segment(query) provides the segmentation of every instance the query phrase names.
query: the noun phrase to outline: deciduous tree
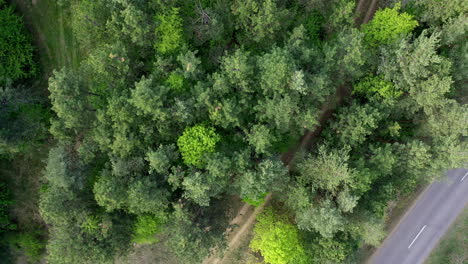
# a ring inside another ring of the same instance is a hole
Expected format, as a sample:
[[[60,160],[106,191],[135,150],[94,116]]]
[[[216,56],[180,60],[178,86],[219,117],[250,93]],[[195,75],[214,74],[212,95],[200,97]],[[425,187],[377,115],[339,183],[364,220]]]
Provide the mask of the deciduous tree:
[[[400,13],[401,4],[397,3],[393,8],[385,8],[376,12],[373,18],[369,23],[364,25],[362,29],[365,34],[365,41],[371,46],[377,46],[385,44],[390,44],[394,41],[410,33],[419,23],[414,19],[413,16],[404,12]]]
[[[297,263],[300,264],[310,263],[310,259],[303,246],[299,231],[293,224],[289,222],[287,216],[278,214],[269,208],[265,210],[257,217],[257,222],[253,230],[254,236],[250,244],[250,248],[255,251],[259,251],[264,258],[266,263],[275,264]]]

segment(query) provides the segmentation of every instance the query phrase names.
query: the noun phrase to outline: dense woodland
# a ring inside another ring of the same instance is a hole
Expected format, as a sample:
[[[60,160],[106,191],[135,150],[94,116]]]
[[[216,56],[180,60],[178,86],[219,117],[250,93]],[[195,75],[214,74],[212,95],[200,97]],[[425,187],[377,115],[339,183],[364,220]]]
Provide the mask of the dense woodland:
[[[29,34],[13,7],[0,0],[0,156],[5,166],[19,155],[43,144],[51,148],[44,164],[39,206],[47,231],[44,256],[49,263],[112,263],[116,257],[128,255],[136,244],[153,244],[179,263],[202,263],[214,247],[221,254],[226,244],[224,233],[230,218],[227,208],[233,196],[255,206],[262,205],[267,194],[272,193],[274,202],[258,217],[250,247],[261,255],[265,263],[341,263],[351,254],[364,245],[378,246],[385,236],[384,225],[389,203],[440,177],[446,169],[458,167],[465,160],[468,112],[466,104],[468,49],[466,38],[468,25],[466,1],[417,0],[405,5],[398,3],[382,7],[368,24],[355,23],[355,2],[350,0],[151,0],[57,0],[67,11],[78,47],[85,56],[78,67],[58,68],[50,75],[47,95],[28,86],[40,71]],[[8,184],[1,182],[0,226],[4,247],[23,245],[23,250],[42,251],[41,245],[34,246],[39,235],[29,234],[11,238],[16,222],[7,215],[13,200],[8,194]],[[297,147],[303,135],[319,128],[321,132],[306,148]],[[291,163],[285,164],[280,157],[290,149],[299,149]],[[329,118],[321,118],[327,110],[333,113]]]

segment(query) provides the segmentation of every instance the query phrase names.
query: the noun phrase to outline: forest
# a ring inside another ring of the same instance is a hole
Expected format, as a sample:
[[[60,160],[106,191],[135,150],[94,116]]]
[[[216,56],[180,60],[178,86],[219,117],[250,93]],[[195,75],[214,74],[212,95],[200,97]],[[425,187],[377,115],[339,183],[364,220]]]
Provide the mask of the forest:
[[[229,250],[226,231],[238,209],[235,202],[262,209],[256,218],[248,248],[255,257],[238,263],[300,264],[317,263],[351,263],[350,256],[363,246],[378,247],[386,235],[385,224],[391,203],[414,192],[418,187],[438,179],[447,169],[460,167],[467,160],[468,110],[468,80],[467,3],[463,0],[383,1],[371,20],[363,24],[357,18],[355,0],[53,0],[70,26],[80,63],[66,67],[55,67],[49,71],[42,65],[40,52],[14,3],[0,0],[0,252],[6,263],[16,263],[16,254],[23,254],[29,263],[116,263],[144,245],[156,253],[151,263],[209,263],[210,256],[221,257]],[[26,155],[35,157],[40,167],[35,174],[39,187],[32,203],[37,203],[38,224],[26,228],[19,225],[15,210],[12,165],[28,167]]]

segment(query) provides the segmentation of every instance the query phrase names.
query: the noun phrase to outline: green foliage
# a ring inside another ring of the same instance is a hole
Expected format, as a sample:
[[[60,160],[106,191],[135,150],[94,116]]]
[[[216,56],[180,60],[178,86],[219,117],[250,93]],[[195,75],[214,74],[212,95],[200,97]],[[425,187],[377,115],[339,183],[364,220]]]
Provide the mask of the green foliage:
[[[425,30],[413,43],[403,39],[395,50],[386,50],[383,54],[383,62],[379,68],[379,71],[384,74],[386,79],[391,79],[395,85],[396,89],[407,92],[408,96],[403,99],[399,106],[410,113],[414,113],[421,109],[427,114],[429,114],[445,105],[448,101],[444,96],[450,91],[453,81],[450,74],[451,68],[451,62],[446,58],[436,53],[437,49],[440,45],[440,33],[434,33],[429,36]]]
[[[0,102],[2,102],[2,106],[0,109],[0,118],[2,121],[0,124],[0,156],[11,157],[19,153],[25,153],[38,146],[47,135],[47,126],[50,113],[44,105],[43,99],[39,97],[34,90],[19,86],[13,87],[8,84],[4,87],[0,86]]]
[[[362,94],[368,97],[373,97],[371,96],[377,95],[382,98],[386,99],[393,98],[397,98],[403,94],[403,92],[397,89],[393,84],[393,83],[386,80],[380,75],[375,76],[371,75],[364,78],[357,83],[353,87],[353,93],[357,93]]]
[[[52,109],[64,123],[65,128],[75,129],[89,126],[89,122],[91,122],[93,118],[95,109],[90,101],[91,97],[98,97],[100,95],[89,92],[83,79],[80,73],[63,68],[61,71],[54,71],[53,75],[49,80],[50,99],[52,103]],[[84,119],[88,122],[83,122]]]
[[[122,177],[114,177],[108,170],[104,170],[101,174],[98,179],[95,183],[93,187],[94,199],[96,200],[97,204],[105,208],[106,210],[111,211],[118,209],[122,209],[125,205],[128,198],[126,191],[126,186],[128,183],[126,179],[122,179]]]
[[[65,189],[82,189],[84,186],[83,178],[79,170],[73,170],[70,168],[71,164],[71,158],[64,146],[58,146],[50,150],[45,172],[45,177],[49,184]]]
[[[123,254],[128,250],[130,235],[130,225],[128,217],[125,214],[113,215],[103,213],[100,209],[96,208],[96,203],[91,199],[89,195],[84,196],[81,190],[74,186],[70,186],[64,189],[59,181],[50,181],[47,189],[42,193],[39,206],[41,215],[46,223],[49,225],[49,238],[47,246],[47,261],[50,263],[76,263],[80,262],[99,263],[107,263],[113,259],[116,254]],[[78,170],[85,169],[72,161],[68,160],[67,172],[73,173]],[[84,182],[86,175],[79,173],[80,176]]]
[[[310,263],[310,260],[302,244],[301,238],[299,234],[299,230],[292,224],[288,220],[287,216],[275,213],[272,209],[268,208],[259,215],[257,217],[257,222],[253,230],[254,236],[250,244],[250,248],[255,251],[259,251],[264,258],[265,262],[271,264],[304,263]]]
[[[240,191],[240,195],[243,199],[247,199],[254,202],[255,204],[262,201],[265,196],[265,194],[274,191],[280,191],[286,184],[288,180],[287,177],[287,169],[280,160],[267,159],[261,162],[255,170],[250,170],[245,172],[239,177],[237,185],[239,185]]]
[[[349,157],[349,148],[338,150],[329,149],[322,145],[318,151],[317,156],[310,155],[303,160],[298,164],[298,174],[296,178],[296,183],[290,187],[290,194],[287,199],[287,205],[292,209],[295,214],[298,227],[303,230],[318,232],[322,237],[331,238],[339,231],[344,231],[347,220],[344,213],[350,213],[357,204],[358,197],[351,193],[349,188],[352,184],[354,174],[353,169],[349,167],[348,161]]]
[[[170,238],[166,243],[178,259],[180,263],[195,264],[203,262],[203,259],[209,255],[212,248],[217,247],[223,250],[222,243],[225,240],[221,233],[225,231],[224,227],[219,230],[221,232],[210,232],[206,230],[212,229],[216,230],[216,227],[205,221],[197,222],[193,214],[188,211],[187,208],[182,208],[181,204],[175,204],[174,211],[169,218],[168,222],[168,229],[167,233],[170,234]],[[203,213],[201,207],[198,213]],[[215,215],[219,219],[220,215]]]
[[[174,143],[170,145],[160,145],[156,151],[151,151],[147,153],[146,159],[149,163],[150,168],[150,172],[154,171],[160,174],[166,173],[169,169],[172,162],[179,158],[179,154]]]
[[[110,36],[105,31],[105,25],[111,14],[109,9],[106,5],[104,1],[99,1],[86,0],[78,2],[73,1],[71,8],[73,15],[71,22],[71,26],[76,40],[80,43],[82,50],[90,49],[104,42],[105,38]]]
[[[211,153],[215,151],[216,144],[221,140],[221,137],[216,133],[214,128],[202,124],[187,128],[179,138],[177,142],[178,147],[184,161],[188,165],[192,165],[198,167],[203,167],[205,164],[203,157],[206,154]]]
[[[274,39],[275,36],[284,26],[285,19],[288,13],[288,10],[278,7],[276,0],[264,0],[260,1],[252,0],[243,1],[237,0],[231,5],[232,12],[240,23],[236,26],[240,29],[244,30],[246,38],[250,38],[255,42],[261,42],[261,41]]]
[[[179,14],[179,8],[172,8],[166,14],[162,14],[156,15],[156,19],[158,20],[159,24],[156,30],[156,32],[158,39],[155,46],[157,51],[163,54],[167,54],[174,53],[183,47],[184,43],[183,30],[183,21]]]
[[[148,215],[144,214],[146,215],[141,215],[137,216],[137,218],[133,228],[133,242],[140,244],[153,244],[158,242],[156,235],[162,231],[162,226],[165,220],[165,217],[161,215]]]
[[[342,28],[352,27],[354,24],[354,12],[356,3],[355,1],[341,0],[337,0],[333,2],[334,6],[328,9],[325,15],[326,19],[325,24],[329,32],[338,32],[342,30]],[[330,5],[328,1],[323,1],[323,5]]]
[[[39,232],[34,232],[32,233],[20,233],[15,236],[10,242],[14,247],[23,252],[26,256],[29,262],[35,263],[41,260],[45,247],[44,240],[40,239],[41,233]]]
[[[4,181],[0,182],[0,235],[5,232],[16,229],[16,225],[13,223],[11,218],[10,217],[10,208],[13,203],[14,205],[14,201],[12,197],[11,192],[8,188],[7,184]]]
[[[98,231],[99,227],[101,224],[101,220],[98,216],[92,215],[88,216],[86,218],[83,222],[80,227],[84,230],[83,231],[87,233],[92,234]]]
[[[349,155],[347,150],[345,149],[338,151],[333,150],[333,151],[328,150],[325,146],[320,146],[317,158],[311,155],[299,164],[298,165],[300,176],[297,181],[302,185],[306,186],[313,184],[312,188],[319,188],[336,194],[341,184],[346,183],[350,181],[351,173],[348,167],[347,162]]]
[[[180,263],[202,263],[213,248],[222,253],[226,226],[226,197],[237,196],[249,203],[259,206],[268,193],[279,200],[279,206],[285,205],[294,218],[269,211],[259,217],[252,246],[270,263],[341,263],[350,251],[363,244],[378,245],[383,236],[383,217],[390,200],[413,189],[419,182],[431,180],[444,169],[458,164],[463,147],[459,140],[466,134],[466,109],[451,99],[463,82],[463,58],[464,23],[457,10],[436,21],[423,24],[432,28],[413,38],[402,39],[419,24],[409,14],[399,12],[399,6],[379,11],[372,22],[359,31],[354,22],[354,1],[344,0],[283,1],[275,0],[220,1],[216,0],[186,1],[83,0],[69,2],[75,36],[85,56],[79,67],[54,72],[49,84],[52,109],[56,112],[51,131],[60,144],[50,150],[45,177],[47,188],[41,193],[40,210],[50,232],[47,261],[51,263],[105,263],[127,253],[133,243],[155,243],[160,237]],[[304,134],[312,136],[318,151],[295,158],[296,163],[286,168],[278,156],[297,144]],[[2,140],[9,143],[15,138],[3,136],[12,119],[22,112],[15,109],[18,100],[7,103],[7,124],[0,123]],[[346,88],[354,83],[354,92],[364,96],[349,97]],[[34,102],[20,109],[30,114],[33,105],[46,105]],[[22,125],[10,131],[24,131],[30,119]],[[305,133],[324,128],[323,133]],[[167,221],[159,216],[168,211]],[[334,111],[335,117],[325,120]]]
[[[4,85],[8,79],[15,81],[33,76],[36,71],[36,65],[33,59],[33,53],[34,49],[31,43],[31,39],[25,28],[21,17],[15,14],[13,6],[7,6],[5,2],[1,1],[0,4],[0,85]]]
[[[417,17],[424,22],[427,22],[434,25],[438,25],[448,21],[449,19],[465,14],[467,9],[465,0],[442,1],[436,0],[421,0],[414,2],[414,6],[418,8]]]
[[[370,245],[375,247],[379,246],[387,234],[384,228],[385,228],[383,220],[379,220],[374,217],[370,217],[370,218],[358,223],[359,232],[365,244]]]
[[[137,180],[131,183],[128,187],[128,198],[127,196],[128,209],[130,212],[138,214],[143,213],[156,213],[163,210],[167,208],[169,194],[165,188],[161,188],[156,181],[146,176],[145,178]]]
[[[332,238],[337,232],[345,230],[346,220],[345,218],[337,207],[331,200],[325,200],[320,203],[316,205],[314,204],[309,205],[308,207],[296,213],[296,220],[297,224],[300,229],[310,231],[314,231],[318,232],[322,236],[326,238]]]
[[[397,3],[394,8],[386,8],[382,10],[377,11],[373,18],[369,23],[364,25],[362,29],[365,35],[365,39],[368,44],[373,47],[386,44],[390,44],[399,38],[404,36],[408,34],[417,26],[418,26],[418,22],[414,19],[412,15],[405,13],[400,13],[401,4]]]
[[[265,198],[267,195],[267,193],[263,193],[264,194],[260,195],[261,196],[255,199],[254,199],[247,197],[243,198],[242,201],[255,207],[256,207],[260,206],[265,203]]]
[[[180,92],[184,91],[185,87],[184,86],[184,80],[183,76],[174,72],[170,74],[166,81],[166,84],[172,89],[178,92]]]
[[[337,115],[337,120],[330,127],[333,132],[337,135],[341,146],[349,145],[350,146],[355,146],[363,143],[366,139],[366,137],[372,134],[374,129],[378,128],[379,121],[383,120],[384,114],[375,107],[370,104],[364,105],[355,104],[348,107],[342,108]]]
[[[336,238],[323,238],[318,236],[310,242],[311,246],[311,252],[313,263],[342,263],[343,261],[350,252],[350,249],[348,244]]]
[[[320,44],[323,32],[322,33],[325,20],[324,15],[317,11],[313,11],[306,21],[305,26],[306,29],[311,41],[316,45]]]
[[[254,147],[256,152],[261,154],[262,153],[268,153],[272,146],[272,143],[276,141],[274,136],[271,135],[269,130],[267,126],[263,125],[254,125],[251,130],[251,132],[247,135],[249,143]]]
[[[152,31],[153,27],[152,15],[148,14],[146,6],[134,1],[124,0],[120,0],[116,1],[110,1],[105,8],[109,8],[112,11],[110,19],[107,20],[106,28],[114,39],[133,44],[137,47],[141,48],[141,52],[145,51],[154,43]],[[108,12],[104,11],[105,15]]]

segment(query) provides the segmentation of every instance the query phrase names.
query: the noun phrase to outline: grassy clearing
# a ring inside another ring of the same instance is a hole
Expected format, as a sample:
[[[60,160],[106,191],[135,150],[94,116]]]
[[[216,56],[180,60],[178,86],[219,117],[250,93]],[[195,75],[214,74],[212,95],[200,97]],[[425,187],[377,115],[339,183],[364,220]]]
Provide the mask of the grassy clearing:
[[[449,230],[442,239],[437,247],[433,251],[430,256],[425,263],[428,264],[438,264],[442,263],[449,264],[461,264],[468,263],[468,209],[466,208],[457,218]]]

